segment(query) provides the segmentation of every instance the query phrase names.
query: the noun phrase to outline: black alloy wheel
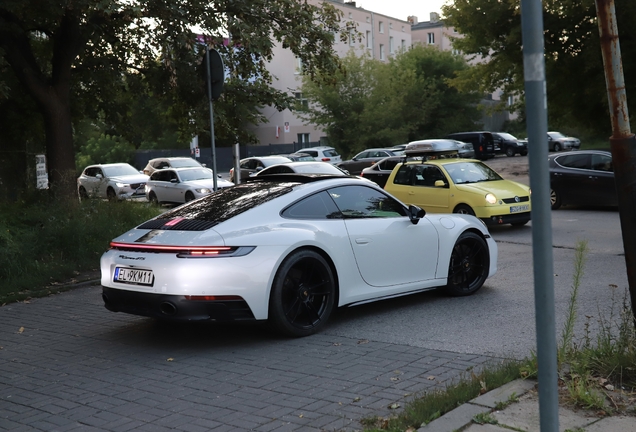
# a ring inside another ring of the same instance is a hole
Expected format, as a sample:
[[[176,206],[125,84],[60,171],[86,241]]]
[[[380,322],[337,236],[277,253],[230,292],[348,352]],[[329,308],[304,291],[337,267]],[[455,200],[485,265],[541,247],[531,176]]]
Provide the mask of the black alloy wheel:
[[[321,329],[325,324],[333,310],[335,298],[335,280],[331,268],[325,259],[319,254],[311,250],[298,250],[289,255],[280,266],[275,277],[270,295],[269,314],[269,322],[275,329],[288,336],[299,337],[311,335]]]
[[[188,202],[194,200],[195,198],[194,194],[190,191],[187,191],[185,195],[185,202]]]
[[[482,287],[489,273],[490,259],[488,247],[484,239],[474,232],[464,232],[458,239],[451,253],[447,286],[446,287],[449,294],[453,296],[465,296],[473,294]]]

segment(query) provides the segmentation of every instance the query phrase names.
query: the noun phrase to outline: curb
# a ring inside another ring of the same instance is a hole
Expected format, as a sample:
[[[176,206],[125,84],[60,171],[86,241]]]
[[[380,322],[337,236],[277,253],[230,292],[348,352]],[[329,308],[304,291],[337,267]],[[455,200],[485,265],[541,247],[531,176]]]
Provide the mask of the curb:
[[[423,427],[419,428],[416,432],[445,432],[459,430],[473,423],[473,418],[479,414],[492,412],[497,405],[509,402],[511,398],[521,396],[537,386],[536,380],[531,380],[517,379],[472,400],[447,413],[431,422]]]

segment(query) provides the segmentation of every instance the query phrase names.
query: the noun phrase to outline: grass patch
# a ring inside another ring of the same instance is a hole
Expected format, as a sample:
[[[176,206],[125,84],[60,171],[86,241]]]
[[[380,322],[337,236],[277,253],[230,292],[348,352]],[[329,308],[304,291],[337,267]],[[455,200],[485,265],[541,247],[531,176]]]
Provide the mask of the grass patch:
[[[25,199],[0,206],[0,304],[46,295],[60,290],[55,284],[72,278],[81,272],[99,269],[99,258],[108,249],[110,240],[142,222],[159,214],[160,210],[140,202],[111,202],[99,200],[53,199],[45,190],[28,193]]]
[[[427,393],[411,401],[401,413],[394,417],[389,419],[379,417],[364,419],[365,431],[403,431],[411,429],[416,430],[446,413],[486,392],[499,387],[513,380],[521,377],[521,362],[510,360],[488,368],[478,375],[473,373],[469,377],[465,377],[458,382],[442,390],[438,390]]]

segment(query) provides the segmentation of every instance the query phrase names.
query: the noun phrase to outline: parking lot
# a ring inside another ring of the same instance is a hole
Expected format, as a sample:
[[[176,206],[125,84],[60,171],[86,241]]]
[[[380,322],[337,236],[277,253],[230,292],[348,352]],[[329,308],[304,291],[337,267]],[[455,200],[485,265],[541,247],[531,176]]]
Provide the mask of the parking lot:
[[[95,284],[45,298],[0,306],[0,429],[12,430],[79,431],[177,430],[192,431],[332,431],[361,429],[360,420],[373,415],[389,416],[418,393],[441,387],[489,363],[528,356],[535,346],[531,224],[523,227],[497,226],[490,231],[499,244],[499,272],[474,296],[453,299],[435,291],[340,310],[321,334],[299,339],[282,338],[262,325],[162,324],[146,318],[108,312],[103,306],[100,287]],[[627,285],[617,211],[611,210],[568,208],[552,212],[557,330],[561,330],[572,286],[574,248],[579,240],[587,240],[590,249],[580,294],[576,333],[580,338],[588,327],[593,333],[602,315],[608,316]],[[526,157],[498,158],[494,162],[522,164]],[[492,165],[505,176],[510,174]]]

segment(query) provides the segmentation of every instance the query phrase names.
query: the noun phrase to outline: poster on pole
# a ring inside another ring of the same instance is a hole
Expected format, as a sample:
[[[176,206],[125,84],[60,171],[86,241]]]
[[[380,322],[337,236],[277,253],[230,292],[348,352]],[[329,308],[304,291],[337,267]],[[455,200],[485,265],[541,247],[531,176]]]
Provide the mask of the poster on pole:
[[[48,175],[46,167],[46,156],[42,154],[35,156],[36,162],[36,189],[48,189],[49,185],[48,184]]]

